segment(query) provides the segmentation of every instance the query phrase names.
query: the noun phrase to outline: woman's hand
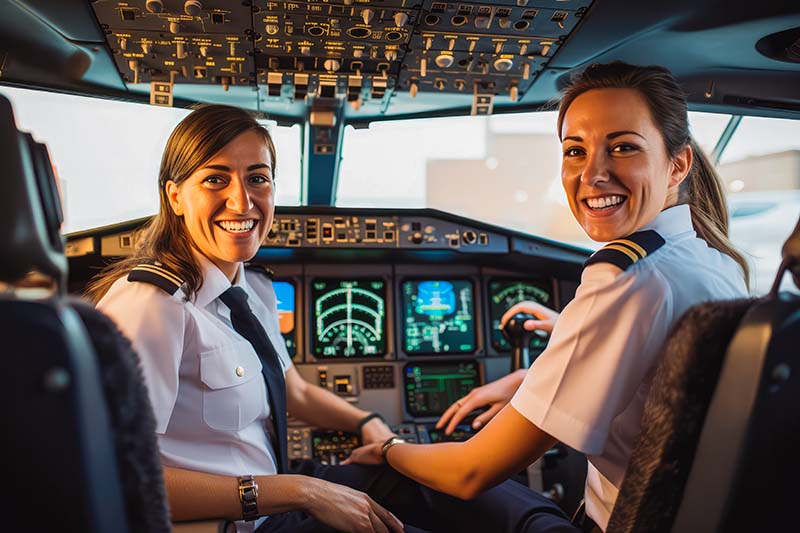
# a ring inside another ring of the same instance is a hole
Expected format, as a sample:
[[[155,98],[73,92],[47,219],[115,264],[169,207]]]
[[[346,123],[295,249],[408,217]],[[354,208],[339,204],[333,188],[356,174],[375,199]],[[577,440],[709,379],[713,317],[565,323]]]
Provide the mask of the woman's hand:
[[[488,384],[474,389],[468,394],[457,401],[448,408],[436,423],[436,428],[440,429],[446,425],[445,434],[450,435],[461,421],[470,413],[476,409],[487,406],[487,410],[475,418],[472,423],[473,429],[478,429],[487,423],[508,403],[521,384],[527,371],[526,369],[521,369],[515,372]]]
[[[351,464],[376,465],[385,463],[381,451],[383,444],[393,434],[391,434],[382,442],[377,442],[354,449],[346,460],[341,463],[342,465]]]
[[[470,413],[476,409],[488,406],[488,409],[475,418],[472,424],[473,429],[478,429],[487,423],[508,403],[522,382],[527,370],[521,369],[491,383],[474,389],[467,395],[450,406],[440,418],[436,425],[438,430],[446,426],[445,434],[450,435],[461,421]],[[535,302],[525,301],[514,305],[505,312],[500,322],[504,326],[511,317],[518,313],[526,313],[535,316],[536,320],[528,320],[522,325],[527,331],[537,330],[552,331],[559,314],[555,311]]]
[[[374,418],[362,426],[361,435],[361,439],[364,446],[374,443],[383,443],[392,436],[395,434],[384,421],[379,418]]]
[[[304,511],[326,525],[338,531],[358,533],[379,533],[402,532],[404,528],[402,523],[390,512],[378,504],[366,494],[348,487],[313,478],[307,478],[309,501],[304,507]]]
[[[527,320],[523,325],[524,329],[529,331],[538,330],[542,330],[551,333],[558,317],[559,313],[541,304],[531,301],[523,301],[513,306],[506,311],[501,319],[501,327],[505,325],[516,313],[525,313],[533,315],[536,319]]]

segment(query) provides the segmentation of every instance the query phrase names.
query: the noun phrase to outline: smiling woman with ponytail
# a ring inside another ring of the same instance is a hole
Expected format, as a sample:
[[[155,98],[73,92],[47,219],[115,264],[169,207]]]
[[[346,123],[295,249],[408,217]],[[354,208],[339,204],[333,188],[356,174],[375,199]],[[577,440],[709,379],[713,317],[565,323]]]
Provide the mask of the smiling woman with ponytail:
[[[487,425],[467,442],[415,446],[395,440],[357,449],[349,460],[364,463],[386,462],[401,473],[431,487],[462,498],[471,498],[530,464],[559,440],[586,455],[589,460],[585,496],[585,514],[574,524],[579,531],[605,531],[640,425],[652,377],[671,327],[688,308],[706,300],[739,298],[747,293],[748,265],[728,240],[728,216],[723,189],[712,165],[689,135],[687,99],[672,74],[662,67],[640,67],[618,63],[590,66],[574,78],[563,94],[558,115],[558,134],[562,144],[562,183],[574,217],[592,240],[607,243],[587,260],[575,298],[559,314],[534,302],[519,303],[505,313],[503,323],[520,311],[536,316],[523,327],[552,331],[548,346],[528,370],[521,370],[473,391],[450,406],[437,424],[449,433],[469,413],[480,407],[489,407],[472,425]]]

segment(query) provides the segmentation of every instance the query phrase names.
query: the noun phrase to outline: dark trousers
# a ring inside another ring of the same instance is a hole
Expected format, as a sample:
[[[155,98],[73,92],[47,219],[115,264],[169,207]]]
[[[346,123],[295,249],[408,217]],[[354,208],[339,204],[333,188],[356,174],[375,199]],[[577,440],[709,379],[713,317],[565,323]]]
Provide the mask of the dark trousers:
[[[541,495],[516,482],[507,481],[485,492],[471,500],[463,500],[426,488],[385,466],[370,466],[358,465],[330,466],[311,461],[304,461],[291,473],[306,475],[347,486],[367,493],[406,524],[406,531],[479,532],[518,532],[575,533],[579,531],[555,504]],[[300,511],[271,516],[256,533],[333,531]]]

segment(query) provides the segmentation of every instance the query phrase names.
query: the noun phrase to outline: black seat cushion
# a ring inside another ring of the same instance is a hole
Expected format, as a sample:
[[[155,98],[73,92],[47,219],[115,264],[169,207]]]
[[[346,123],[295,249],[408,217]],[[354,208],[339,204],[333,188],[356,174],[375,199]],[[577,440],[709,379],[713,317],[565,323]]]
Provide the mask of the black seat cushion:
[[[130,343],[119,330],[112,320],[87,303],[75,300],[71,304],[83,321],[96,353],[113,433],[117,459],[130,531],[151,533],[171,531],[171,527],[155,432],[156,424],[138,358]]]
[[[629,465],[606,532],[669,532],[674,520],[692,464],[704,420],[717,383],[727,348],[742,318],[753,302],[750,298],[732,301],[703,303],[690,309],[679,321],[672,330],[645,406],[640,436],[634,448]]]

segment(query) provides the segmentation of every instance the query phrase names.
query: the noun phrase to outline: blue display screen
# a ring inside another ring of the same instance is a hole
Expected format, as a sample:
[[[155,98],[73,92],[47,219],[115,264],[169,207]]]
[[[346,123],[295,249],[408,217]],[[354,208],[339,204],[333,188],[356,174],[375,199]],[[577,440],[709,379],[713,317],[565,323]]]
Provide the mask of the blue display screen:
[[[409,354],[472,353],[476,348],[476,338],[474,308],[473,285],[470,280],[410,280],[402,283],[403,338],[405,352]]]

